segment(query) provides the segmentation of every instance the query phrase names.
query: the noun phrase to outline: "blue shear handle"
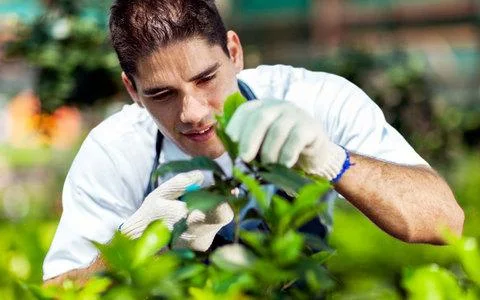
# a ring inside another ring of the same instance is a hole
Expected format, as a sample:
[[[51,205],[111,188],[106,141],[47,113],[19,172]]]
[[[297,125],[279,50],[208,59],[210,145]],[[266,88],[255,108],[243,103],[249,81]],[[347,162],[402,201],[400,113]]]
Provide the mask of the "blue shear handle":
[[[185,193],[192,192],[196,191],[201,189],[201,186],[197,184],[192,184],[188,186],[185,189]],[[183,197],[182,195],[179,199],[180,201],[184,201]]]
[[[185,192],[193,192],[201,189],[201,186],[197,184],[192,184],[188,186],[187,186],[185,190]]]

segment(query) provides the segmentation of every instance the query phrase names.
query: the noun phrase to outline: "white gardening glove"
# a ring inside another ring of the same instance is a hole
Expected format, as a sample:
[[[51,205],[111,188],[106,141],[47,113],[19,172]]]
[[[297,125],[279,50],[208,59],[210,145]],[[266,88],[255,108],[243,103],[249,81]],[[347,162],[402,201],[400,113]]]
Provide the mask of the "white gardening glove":
[[[234,214],[229,204],[224,202],[206,214],[198,210],[195,210],[190,213],[187,218],[187,224],[188,228],[186,232],[181,235],[174,247],[186,247],[198,251],[206,252],[214,240],[216,234],[220,231],[221,228],[228,224],[233,220]]]
[[[206,214],[196,210],[193,211],[189,214],[186,203],[177,199],[184,194],[187,188],[192,185],[201,185],[204,177],[201,171],[193,171],[186,173],[182,173],[174,177],[163,183],[148,195],[138,210],[123,223],[120,229],[121,232],[134,239],[139,237],[150,223],[158,219],[163,220],[168,229],[172,230],[174,225],[183,218],[187,217],[187,223],[188,229],[180,237],[175,246],[188,247],[194,250],[201,251],[206,251],[211,244],[216,234],[222,227],[230,222],[233,218],[233,213],[227,203],[223,203],[216,208]]]
[[[325,134],[321,125],[302,109],[286,101],[266,99],[262,100],[250,101],[240,106],[234,114],[227,127],[226,132],[232,140],[239,143],[239,155],[245,162],[251,162],[259,152],[262,163],[279,163],[289,167],[297,166],[307,173],[325,178],[330,181],[336,178],[341,172],[347,159],[347,152],[341,147],[331,142]]]

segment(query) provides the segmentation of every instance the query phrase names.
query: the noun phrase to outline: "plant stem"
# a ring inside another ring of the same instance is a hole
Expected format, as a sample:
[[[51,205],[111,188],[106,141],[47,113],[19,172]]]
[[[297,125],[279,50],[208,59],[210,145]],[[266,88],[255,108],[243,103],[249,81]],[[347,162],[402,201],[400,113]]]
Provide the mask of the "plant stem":
[[[234,242],[236,245],[239,241],[240,225],[240,219],[239,212],[235,212],[234,221],[235,225],[234,238]]]

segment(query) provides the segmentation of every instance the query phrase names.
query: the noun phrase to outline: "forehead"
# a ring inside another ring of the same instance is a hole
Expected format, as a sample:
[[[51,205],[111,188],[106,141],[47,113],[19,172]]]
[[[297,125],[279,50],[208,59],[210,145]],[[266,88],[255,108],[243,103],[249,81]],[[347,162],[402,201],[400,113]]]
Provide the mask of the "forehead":
[[[211,45],[203,39],[195,38],[172,43],[158,49],[149,55],[141,59],[137,65],[137,78],[142,81],[144,86],[154,84],[161,82],[167,83],[173,80],[186,80],[201,72],[215,63],[224,61],[227,57],[220,46],[216,45]]]

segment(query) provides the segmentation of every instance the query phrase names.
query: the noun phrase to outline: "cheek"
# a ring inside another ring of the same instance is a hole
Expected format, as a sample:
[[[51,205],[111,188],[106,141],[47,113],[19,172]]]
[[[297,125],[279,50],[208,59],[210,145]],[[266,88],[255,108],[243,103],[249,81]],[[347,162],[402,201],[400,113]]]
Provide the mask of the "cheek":
[[[209,109],[216,111],[214,112],[219,112],[221,111],[223,107],[223,103],[225,92],[224,87],[218,83],[209,86],[203,89],[201,96],[204,100],[204,104],[208,105]]]
[[[222,94],[219,94],[209,100],[209,104],[212,109],[217,113],[221,113],[223,109],[223,106],[224,98]]]
[[[217,92],[215,93],[215,97],[211,98],[210,104],[217,112],[221,112],[223,109],[223,104],[227,97],[234,93],[238,90],[236,77],[233,76],[234,80],[225,80],[223,85],[217,87]]]
[[[163,129],[167,131],[172,131],[175,125],[176,113],[175,108],[170,105],[162,105],[161,107],[158,105],[153,105],[151,104],[145,107],[149,113],[153,118],[158,126]]]

